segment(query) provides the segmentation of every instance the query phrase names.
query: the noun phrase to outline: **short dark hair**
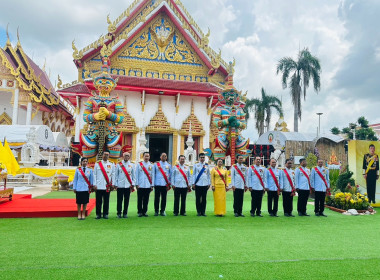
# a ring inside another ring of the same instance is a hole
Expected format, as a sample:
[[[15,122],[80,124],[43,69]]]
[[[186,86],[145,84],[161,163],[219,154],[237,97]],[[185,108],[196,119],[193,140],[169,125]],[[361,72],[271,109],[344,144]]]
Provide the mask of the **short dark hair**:
[[[259,156],[255,156],[254,159],[256,160],[258,157],[261,161],[261,157]]]
[[[199,153],[198,157],[199,155],[199,157],[204,156],[205,156],[205,153]]]
[[[103,155],[105,153],[109,153],[110,155],[110,151],[107,149],[103,151]]]
[[[181,157],[185,158],[185,156],[183,155],[181,155],[177,158],[180,159]]]
[[[270,161],[274,160],[276,162],[278,161],[274,158],[271,158]]]
[[[299,163],[303,163],[301,162],[306,161],[306,159],[305,158],[301,158],[299,161]]]
[[[289,162],[290,161],[292,161],[292,159],[286,159],[285,164]]]
[[[218,158],[216,162],[221,161],[222,161],[223,164],[223,159],[219,158],[219,160]]]
[[[236,158],[236,159],[240,159],[238,158],[240,157],[244,158],[243,155],[238,154]]]
[[[80,163],[81,163],[85,160],[89,160],[85,157],[83,157],[80,159]]]
[[[371,144],[370,143],[369,148],[374,147],[375,149],[375,145],[373,144]]]
[[[162,156],[163,154],[167,155],[167,153],[165,152],[163,152],[159,155]]]
[[[145,156],[145,154],[151,155],[150,154],[149,152],[143,152],[143,156]]]

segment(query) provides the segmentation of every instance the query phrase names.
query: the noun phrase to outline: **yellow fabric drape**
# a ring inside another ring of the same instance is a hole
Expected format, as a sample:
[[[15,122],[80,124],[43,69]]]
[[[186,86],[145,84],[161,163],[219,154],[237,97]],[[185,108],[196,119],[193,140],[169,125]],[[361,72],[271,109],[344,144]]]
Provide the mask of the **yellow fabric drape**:
[[[215,186],[215,190],[213,191],[214,203],[214,214],[217,215],[225,215],[226,213],[226,192],[225,187],[226,187],[222,179],[215,168],[216,168],[218,167],[216,167],[211,170],[211,183],[214,188]],[[224,178],[226,183],[227,182],[228,176],[228,172],[223,166],[222,168],[218,168],[220,172]]]
[[[75,173],[75,169],[55,169],[35,168],[22,168],[16,173],[19,174],[29,174],[31,173],[39,177],[48,178],[53,177],[56,173],[57,175],[62,174],[70,177],[68,179],[69,182],[73,181]]]
[[[6,139],[5,138],[4,145],[5,146],[3,146],[0,141],[0,162],[1,162],[6,166],[7,172],[7,173],[12,175],[16,175],[16,174],[20,167],[19,167],[18,163],[13,154]]]

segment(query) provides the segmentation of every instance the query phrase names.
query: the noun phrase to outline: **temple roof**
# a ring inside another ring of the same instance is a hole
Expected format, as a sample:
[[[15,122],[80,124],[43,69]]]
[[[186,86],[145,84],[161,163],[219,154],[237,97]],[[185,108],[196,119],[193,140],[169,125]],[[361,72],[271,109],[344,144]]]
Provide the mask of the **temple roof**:
[[[28,93],[32,101],[41,105],[45,108],[41,110],[53,111],[58,109],[63,112],[68,116],[72,115],[73,111],[69,104],[63,100],[60,99],[59,95],[55,92],[54,87],[51,83],[48,76],[45,71],[40,68],[29,56],[25,54],[19,41],[15,47],[13,47],[8,39],[5,47],[0,49],[0,62],[6,67],[17,82],[17,86],[23,91]]]
[[[192,82],[171,80],[148,78],[135,77],[111,75],[113,79],[119,79],[115,90],[141,91],[145,90],[146,93],[153,94],[161,94],[167,96],[173,96],[179,93],[183,95],[209,97],[213,96],[217,97],[221,89],[209,83]],[[80,83],[58,90],[58,93],[63,97],[69,99],[74,106],[76,106],[76,96],[87,97],[91,95],[91,90],[94,90],[92,80],[86,80],[85,83]]]

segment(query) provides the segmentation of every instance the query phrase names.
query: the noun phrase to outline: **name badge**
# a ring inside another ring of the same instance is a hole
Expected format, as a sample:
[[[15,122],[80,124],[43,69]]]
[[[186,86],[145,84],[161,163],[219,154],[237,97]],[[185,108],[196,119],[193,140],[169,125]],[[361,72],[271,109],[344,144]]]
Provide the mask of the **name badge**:
[[[150,165],[148,168],[151,172],[152,168]]]

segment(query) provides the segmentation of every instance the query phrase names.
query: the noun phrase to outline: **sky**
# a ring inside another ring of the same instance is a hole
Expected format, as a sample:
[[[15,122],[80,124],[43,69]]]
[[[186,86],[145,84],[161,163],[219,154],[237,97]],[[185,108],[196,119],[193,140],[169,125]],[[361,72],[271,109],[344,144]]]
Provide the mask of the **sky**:
[[[380,1],[376,0],[252,0],[181,0],[202,30],[207,34],[207,27],[211,29],[210,46],[215,50],[221,49],[223,60],[228,61],[236,60],[234,81],[236,87],[244,92],[248,91],[248,98],[260,97],[261,88],[265,89],[268,94],[278,96],[283,102],[284,116],[290,130],[293,130],[293,110],[289,90],[282,88],[280,75],[276,75],[276,65],[281,57],[291,57],[296,60],[299,49],[308,48],[313,55],[319,58],[321,65],[321,91],[316,93],[312,86],[308,88],[306,98],[302,103],[302,119],[299,124],[299,132],[316,133],[318,125],[317,112],[321,112],[321,133],[328,133],[333,126],[343,128],[363,115],[372,123],[380,123],[380,16]],[[0,14],[0,44],[4,46],[6,39],[5,30],[8,23],[12,43],[16,44],[18,27],[22,45],[27,54],[42,67],[46,58],[46,68],[54,85],[59,73],[64,83],[74,81],[78,75],[72,59],[71,43],[74,38],[79,50],[91,43],[107,32],[107,14],[113,20],[126,9],[133,0],[67,0],[63,1],[43,0],[36,1],[22,0],[2,1],[2,7]],[[253,119],[243,134],[254,142],[258,137]],[[274,113],[270,129],[272,129],[279,117]]]

